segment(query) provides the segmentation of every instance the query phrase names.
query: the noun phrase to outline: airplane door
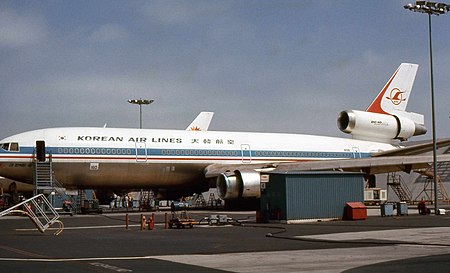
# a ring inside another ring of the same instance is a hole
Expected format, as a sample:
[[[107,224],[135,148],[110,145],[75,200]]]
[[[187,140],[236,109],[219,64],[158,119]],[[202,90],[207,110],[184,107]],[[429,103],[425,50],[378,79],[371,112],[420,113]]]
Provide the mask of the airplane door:
[[[359,148],[357,147],[352,147],[353,154],[353,158],[361,158],[361,154]]]
[[[146,162],[147,160],[147,154],[146,143],[144,142],[137,142],[135,143],[136,147],[136,161],[139,162]]]
[[[45,162],[46,160],[46,154],[45,141],[39,140],[37,141],[36,142],[36,158],[38,162]]]
[[[251,152],[250,145],[248,144],[241,144],[242,164],[243,163],[251,163]]]

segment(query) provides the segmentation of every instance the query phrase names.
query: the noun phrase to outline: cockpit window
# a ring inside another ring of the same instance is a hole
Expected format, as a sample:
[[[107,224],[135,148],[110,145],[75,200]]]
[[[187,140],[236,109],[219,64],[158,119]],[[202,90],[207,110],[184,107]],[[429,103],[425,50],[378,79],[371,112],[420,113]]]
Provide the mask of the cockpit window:
[[[11,148],[8,150],[13,151],[19,151],[19,147],[18,143],[14,142],[12,143],[11,143],[9,148]]]
[[[0,144],[0,148],[5,150],[10,151],[18,152],[19,150],[19,144],[17,142],[14,142],[10,143],[4,143]]]

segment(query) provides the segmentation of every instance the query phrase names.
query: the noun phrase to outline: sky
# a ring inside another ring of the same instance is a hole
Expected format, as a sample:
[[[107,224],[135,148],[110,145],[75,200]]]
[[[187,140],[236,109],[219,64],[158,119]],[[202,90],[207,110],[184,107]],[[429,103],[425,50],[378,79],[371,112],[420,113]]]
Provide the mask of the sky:
[[[17,1],[1,0],[0,6],[0,139],[28,130],[53,127],[116,127],[139,128],[139,106],[127,103],[129,99],[154,99],[155,103],[143,107],[142,128],[163,129],[185,129],[201,110],[216,112],[209,130],[297,133],[350,137],[337,129],[336,120],[340,111],[350,109],[365,110],[400,64],[406,61],[420,65],[407,110],[424,114],[428,133],[416,140],[431,139],[431,118],[428,19],[426,14],[412,12],[402,7],[410,1],[350,1],[226,0],[101,1],[58,1]],[[437,137],[450,137],[450,14],[432,17],[434,79]]]

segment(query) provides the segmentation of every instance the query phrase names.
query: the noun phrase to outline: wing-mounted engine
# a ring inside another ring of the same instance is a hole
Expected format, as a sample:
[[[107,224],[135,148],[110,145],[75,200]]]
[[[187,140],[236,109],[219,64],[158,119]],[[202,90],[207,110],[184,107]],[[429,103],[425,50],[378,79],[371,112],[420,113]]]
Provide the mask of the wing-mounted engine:
[[[401,116],[361,111],[353,110],[348,110],[340,112],[337,122],[339,128],[342,132],[351,134],[356,139],[376,141],[384,141],[388,142],[394,139],[398,139],[403,141],[413,136],[422,135],[426,133],[427,131],[426,127],[422,124],[417,123],[409,118]],[[406,113],[415,119],[421,115],[413,113]]]
[[[223,173],[218,176],[216,182],[219,197],[225,200],[234,199],[239,199],[260,198],[260,174],[255,171],[244,171],[236,170],[231,173]]]

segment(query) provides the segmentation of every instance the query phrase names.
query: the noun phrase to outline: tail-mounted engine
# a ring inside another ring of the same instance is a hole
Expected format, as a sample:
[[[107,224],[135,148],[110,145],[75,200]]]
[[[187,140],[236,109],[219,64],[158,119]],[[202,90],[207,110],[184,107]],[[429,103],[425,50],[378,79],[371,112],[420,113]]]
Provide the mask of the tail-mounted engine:
[[[351,134],[354,138],[359,139],[377,141],[388,141],[394,139],[398,139],[402,141],[406,140],[411,137],[424,134],[428,131],[423,124],[416,123],[410,119],[405,117],[354,110],[348,110],[340,112],[337,122],[339,128],[342,132]]]
[[[260,173],[253,171],[243,171],[237,170],[231,173],[223,173],[217,177],[217,181],[216,181],[219,197],[225,200],[229,199],[254,198],[260,198],[261,194],[260,189]]]

